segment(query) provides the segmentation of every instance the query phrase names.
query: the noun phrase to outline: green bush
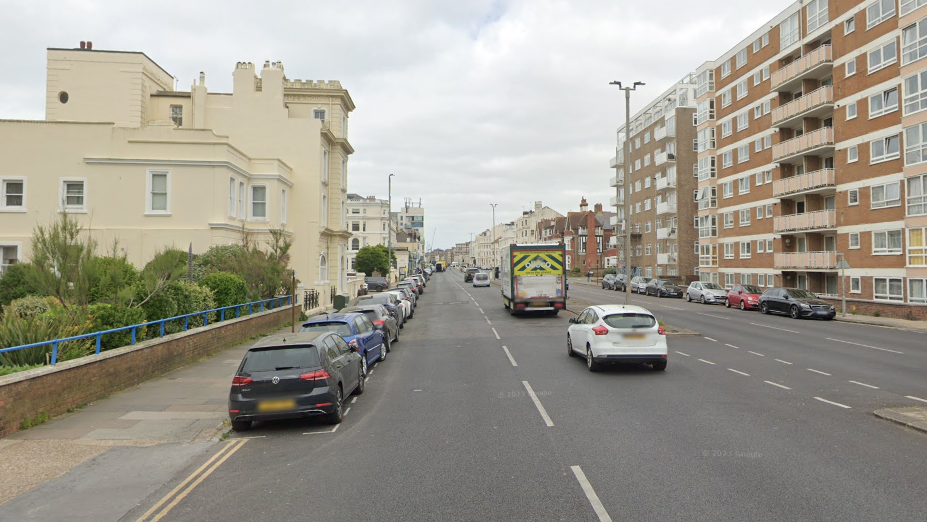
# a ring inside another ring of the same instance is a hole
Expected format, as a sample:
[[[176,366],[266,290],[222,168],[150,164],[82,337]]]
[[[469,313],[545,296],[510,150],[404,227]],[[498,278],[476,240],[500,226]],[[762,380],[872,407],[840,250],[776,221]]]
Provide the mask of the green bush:
[[[615,274],[618,272],[617,271],[616,267],[609,267],[604,270],[603,275],[610,274]]]
[[[90,315],[92,319],[92,327],[94,331],[100,331],[118,328],[146,322],[145,309],[119,305],[101,304],[90,306]],[[102,335],[101,340],[101,350],[107,350],[124,346],[131,344],[131,329]],[[136,339],[140,340],[145,338],[146,327],[140,327],[136,333]]]
[[[53,308],[49,298],[33,295],[14,300],[5,307],[5,315],[12,316],[22,319],[30,319],[48,312]]]
[[[194,313],[216,308],[211,290],[185,281],[171,283],[162,294],[153,299],[162,310],[173,309],[172,314],[153,317],[149,316],[148,320],[152,321],[169,317],[178,316]],[[185,319],[178,319],[165,323],[165,335],[183,331]],[[193,316],[187,320],[188,328],[193,328],[202,325],[203,316]],[[152,325],[148,333],[149,338],[158,337],[160,333],[160,325]],[[209,314],[208,320],[210,324],[216,320],[217,314],[214,312]]]
[[[14,373],[25,371],[43,366],[44,365],[39,364],[34,365],[14,366],[0,366],[0,376],[8,375]]]
[[[138,284],[140,277],[138,270],[123,257],[93,257],[88,264],[89,278],[89,299],[91,303],[105,302],[115,304],[125,303],[133,297],[134,287]]]
[[[248,290],[247,301],[252,301],[274,297],[289,288],[291,281],[287,271],[272,256],[257,248],[246,248],[240,245],[220,245],[212,247],[197,259],[209,273],[216,272],[227,272],[235,274],[241,277],[245,280]]]
[[[70,313],[58,306],[42,314],[24,318],[14,314],[6,313],[0,321],[0,346],[8,347],[24,345],[90,333],[93,329],[85,314],[80,310]],[[0,354],[0,366],[24,366],[45,364],[47,354],[52,352],[53,348],[51,344]],[[58,360],[63,361],[87,355],[93,350],[93,339],[83,339],[58,344]]]
[[[0,278],[0,311],[14,300],[22,298],[31,295],[41,295],[40,290],[33,284],[29,274],[32,265],[23,263],[18,263],[7,267],[6,271]]]
[[[238,275],[226,272],[215,272],[205,276],[198,281],[199,285],[207,288],[212,291],[215,303],[215,307],[220,308],[242,303],[246,302],[248,291],[247,285],[244,279]]]

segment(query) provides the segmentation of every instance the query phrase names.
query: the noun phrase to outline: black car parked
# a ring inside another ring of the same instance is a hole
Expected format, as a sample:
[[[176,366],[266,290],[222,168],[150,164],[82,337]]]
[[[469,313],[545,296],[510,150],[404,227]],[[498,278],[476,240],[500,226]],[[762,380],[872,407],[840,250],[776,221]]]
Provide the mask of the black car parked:
[[[364,281],[367,285],[367,291],[383,291],[389,288],[389,284],[388,280],[384,277],[365,277]]]
[[[480,270],[477,268],[467,268],[464,275],[464,281],[465,283],[472,282],[474,274],[479,272]]]
[[[229,414],[233,430],[242,431],[249,429],[253,421],[264,421],[324,415],[330,424],[339,424],[343,418],[343,402],[346,394],[363,394],[365,377],[357,349],[348,345],[340,335],[328,332],[317,333],[293,333],[269,336],[257,342],[245,355],[232,381],[229,399]]]
[[[652,279],[645,288],[646,295],[653,295],[659,297],[673,297],[682,298],[686,289],[686,288],[675,284],[670,281],[654,279]]]
[[[402,311],[395,307],[393,313],[382,304],[371,303],[368,301],[360,301],[358,305],[342,309],[338,313],[344,313],[353,312],[362,313],[368,317],[374,325],[374,328],[383,331],[385,336],[392,343],[399,341],[399,326],[402,315]]]
[[[615,274],[605,274],[602,279],[602,289],[614,290],[617,278],[616,278]]]
[[[781,313],[790,315],[793,319],[806,318],[820,318],[831,321],[836,315],[835,307],[826,301],[819,299],[812,293],[802,289],[774,287],[766,290],[759,298],[759,308],[762,313]]]

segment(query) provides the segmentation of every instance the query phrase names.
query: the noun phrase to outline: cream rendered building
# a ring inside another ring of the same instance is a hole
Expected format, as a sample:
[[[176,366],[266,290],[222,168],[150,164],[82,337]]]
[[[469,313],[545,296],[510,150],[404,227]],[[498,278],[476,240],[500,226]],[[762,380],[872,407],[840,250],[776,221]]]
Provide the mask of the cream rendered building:
[[[561,214],[547,206],[545,206],[539,201],[535,201],[533,210],[523,211],[521,216],[516,221],[516,226],[514,243],[519,244],[527,244],[538,243],[540,240],[538,225],[541,221],[558,217],[563,217]]]
[[[140,268],[160,249],[173,247],[203,252],[213,245],[239,243],[243,229],[264,244],[271,229],[285,229],[292,240],[291,260],[303,287],[318,286],[325,304],[332,290],[352,292],[347,278],[349,233],[345,219],[347,164],[352,148],[347,139],[348,115],[355,107],[349,94],[338,82],[287,80],[282,63],[265,62],[258,77],[252,63],[238,62],[233,73],[233,93],[208,93],[203,73],[188,93],[173,90],[174,78],[143,53],[76,49],[47,49],[46,121],[0,121],[0,149],[5,159],[0,170],[0,242],[5,262],[29,260],[31,233],[36,225],[51,223],[61,211],[69,213],[90,230],[102,246],[117,240],[130,261]]]
[[[366,246],[382,245],[387,246],[390,240],[391,232],[393,241],[395,242],[395,227],[388,228],[390,217],[388,200],[378,199],[374,196],[363,197],[357,194],[347,194],[347,217],[348,229],[353,234],[349,244],[348,257],[348,265],[353,271],[354,267],[354,261],[357,251]]]

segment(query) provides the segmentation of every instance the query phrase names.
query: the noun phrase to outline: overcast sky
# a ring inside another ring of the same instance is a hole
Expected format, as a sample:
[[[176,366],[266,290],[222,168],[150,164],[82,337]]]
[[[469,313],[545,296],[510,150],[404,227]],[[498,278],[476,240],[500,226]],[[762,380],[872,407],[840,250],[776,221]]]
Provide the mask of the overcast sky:
[[[632,114],[702,63],[717,58],[794,1],[707,0],[699,3],[686,0],[501,0],[358,0],[343,2],[253,0],[191,1],[0,0],[0,119],[40,119],[44,118],[45,48],[77,46],[80,40],[92,40],[96,49],[142,51],[179,79],[179,88],[186,91],[200,71],[205,71],[210,92],[231,92],[231,74],[237,61],[283,61],[288,78],[341,80],[358,107],[351,117],[349,138],[356,151],[349,161],[349,192],[387,197],[387,175],[395,172],[393,187],[394,211],[406,196],[423,201],[427,241],[445,249],[492,225],[491,203],[497,203],[496,222],[512,221],[536,199],[562,213],[578,210],[580,197],[607,205],[610,196],[608,159],[614,155],[616,127],[624,121],[623,96],[609,81],[647,82],[632,95]]]

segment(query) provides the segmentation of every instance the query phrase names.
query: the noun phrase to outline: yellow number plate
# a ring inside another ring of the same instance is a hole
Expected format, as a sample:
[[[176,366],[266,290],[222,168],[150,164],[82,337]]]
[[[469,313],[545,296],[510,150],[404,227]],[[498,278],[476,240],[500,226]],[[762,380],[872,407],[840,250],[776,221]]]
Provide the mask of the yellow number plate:
[[[295,400],[291,399],[286,399],[282,400],[271,400],[258,402],[258,411],[263,412],[269,412],[289,410],[295,408]]]
[[[644,339],[646,335],[642,334],[624,334],[624,339],[639,340]]]

